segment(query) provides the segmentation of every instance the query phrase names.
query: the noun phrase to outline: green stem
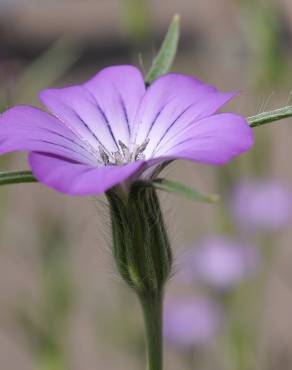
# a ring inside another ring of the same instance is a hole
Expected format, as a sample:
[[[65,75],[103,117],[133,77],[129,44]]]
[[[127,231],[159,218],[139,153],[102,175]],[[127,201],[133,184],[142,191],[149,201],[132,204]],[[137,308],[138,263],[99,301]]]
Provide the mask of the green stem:
[[[144,320],[147,352],[147,370],[162,370],[163,366],[162,323],[163,294],[158,295],[152,295],[140,297],[140,302],[142,307]]]
[[[280,108],[272,111],[264,112],[254,116],[248,117],[247,120],[249,124],[252,128],[276,121],[286,118],[291,117],[292,115],[292,106],[285,106],[287,107]]]
[[[17,184],[22,183],[26,183],[37,182],[37,180],[33,175],[31,171],[10,171],[6,172],[0,172],[0,185]]]

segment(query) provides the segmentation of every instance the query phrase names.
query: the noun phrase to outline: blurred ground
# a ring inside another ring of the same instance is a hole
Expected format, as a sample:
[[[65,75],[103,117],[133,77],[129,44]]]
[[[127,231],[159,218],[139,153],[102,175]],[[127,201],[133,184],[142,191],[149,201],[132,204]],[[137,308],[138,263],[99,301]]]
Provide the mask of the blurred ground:
[[[146,69],[159,44],[173,14],[180,13],[182,20],[182,40],[173,70],[194,75],[224,90],[239,90],[243,92],[227,107],[244,115],[255,114],[263,110],[285,105],[289,100],[292,84],[291,74],[292,54],[292,3],[288,0],[261,1],[219,0],[208,1],[174,0],[159,2],[153,0],[137,5],[138,1],[38,1],[2,1],[0,3],[0,81],[2,90],[9,91],[8,106],[13,101],[36,104],[36,92],[32,85],[22,86],[22,93],[17,95],[17,79],[31,62],[59,37],[65,35],[66,41],[78,55],[78,61],[53,84],[60,86],[85,80],[104,65],[123,63],[139,64],[142,57]],[[45,369],[43,357],[56,355],[60,345],[66,355],[65,366],[61,360],[46,367],[52,370],[68,369],[72,370],[101,368],[134,370],[141,367],[143,352],[140,311],[136,301],[119,280],[110,257],[110,239],[106,206],[99,200],[64,197],[40,185],[26,185],[1,189],[0,242],[0,362],[5,370]],[[274,238],[274,257],[268,272],[267,286],[263,293],[263,301],[259,303],[262,321],[260,325],[258,357],[260,369],[292,370],[292,323],[290,319],[292,307],[292,247],[292,227],[285,229]],[[201,205],[171,196],[162,195],[163,203],[167,211],[167,220],[175,251],[179,255],[182,247],[202,235],[220,230],[220,208],[215,205]],[[292,188],[291,151],[291,121],[257,130],[257,137],[266,137],[268,144],[257,156],[263,173],[277,177]],[[208,192],[219,192],[218,169],[187,163],[177,163],[166,171],[171,177]],[[53,344],[47,338],[49,351],[43,354],[36,343],[49,336],[44,323],[59,313],[65,311],[60,332],[54,328],[60,344]],[[241,175],[252,174],[256,148],[242,159],[237,159],[226,170]],[[67,272],[60,279],[70,285],[68,303],[59,303],[58,298],[63,299],[64,295],[49,284],[61,271]],[[14,155],[1,160],[1,168],[25,168],[25,155]],[[167,350],[166,365],[167,370],[186,368],[179,357],[172,350]],[[48,267],[46,249],[57,245],[52,256],[52,262]],[[48,293],[57,298],[56,306],[50,307]],[[38,87],[43,75],[38,75],[38,80],[30,82]],[[176,291],[174,277],[169,290]],[[216,357],[210,368],[217,363]]]

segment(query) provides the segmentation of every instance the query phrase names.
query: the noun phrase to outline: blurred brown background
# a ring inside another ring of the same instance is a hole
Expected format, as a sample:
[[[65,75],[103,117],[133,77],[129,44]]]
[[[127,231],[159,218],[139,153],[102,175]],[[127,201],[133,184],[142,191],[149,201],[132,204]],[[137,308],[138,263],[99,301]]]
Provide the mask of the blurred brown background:
[[[134,63],[146,71],[174,13],[180,13],[182,21],[181,42],[173,70],[193,75],[224,90],[240,90],[241,94],[228,107],[246,116],[285,105],[289,102],[292,85],[292,0],[286,0],[168,0],[164,1],[114,0],[64,0],[54,1],[0,0],[0,76],[1,100],[4,107],[17,103],[37,104],[37,91],[48,85],[62,86],[87,79],[103,66],[122,63]],[[0,368],[4,370],[58,370],[62,369],[77,370],[105,368],[112,369],[140,369],[143,365],[143,342],[140,312],[136,301],[117,276],[110,254],[110,231],[106,205],[101,197],[98,201],[82,198],[69,198],[37,184],[1,188],[0,231]],[[292,247],[292,227],[284,230],[274,238],[274,257],[269,270],[260,308],[261,318],[257,361],[261,369],[292,369]],[[173,196],[161,195],[175,252],[178,256],[182,247],[202,235],[219,231],[220,206],[196,204]],[[292,119],[257,130],[257,142],[265,141],[264,150],[256,154],[264,173],[277,177],[292,187],[291,148]],[[206,192],[219,192],[218,169],[187,163],[177,163],[166,171],[169,177],[182,181]],[[230,171],[236,175],[252,174],[255,149],[243,159],[236,159],[222,174]],[[12,155],[1,159],[1,169],[27,169],[25,155]],[[185,368],[180,357],[167,349],[165,369],[172,370]],[[175,290],[175,277],[169,287]],[[219,367],[216,358],[212,366]]]

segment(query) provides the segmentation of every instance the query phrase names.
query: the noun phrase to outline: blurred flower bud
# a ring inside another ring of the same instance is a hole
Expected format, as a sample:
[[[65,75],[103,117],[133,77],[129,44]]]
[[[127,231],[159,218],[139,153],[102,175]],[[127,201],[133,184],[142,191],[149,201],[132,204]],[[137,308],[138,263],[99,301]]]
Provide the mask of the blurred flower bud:
[[[164,336],[167,343],[181,348],[188,349],[195,347],[204,345],[211,341],[215,337],[219,330],[222,317],[220,311],[215,303],[206,299],[195,299],[187,296],[186,298],[166,301],[164,311]]]
[[[198,245],[192,248],[186,253],[182,269],[181,276],[190,281],[194,279],[208,286],[213,289],[223,291],[234,288],[238,284],[247,279],[256,272],[259,261],[259,256],[257,250],[251,246],[243,245],[237,241],[220,236],[213,236],[204,240]]]
[[[292,192],[282,184],[272,179],[264,179],[260,180],[252,179],[241,181],[234,189],[231,199],[231,209],[235,220],[241,229],[268,230],[275,231],[287,225],[291,217],[292,211]]]

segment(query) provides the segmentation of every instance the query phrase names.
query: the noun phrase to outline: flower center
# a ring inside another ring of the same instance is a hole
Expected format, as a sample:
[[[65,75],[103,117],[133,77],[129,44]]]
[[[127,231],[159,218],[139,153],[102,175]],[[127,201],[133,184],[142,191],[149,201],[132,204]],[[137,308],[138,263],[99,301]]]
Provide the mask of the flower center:
[[[118,142],[119,150],[114,152],[110,152],[105,148],[101,146],[99,148],[99,155],[100,157],[98,163],[105,165],[119,165],[137,161],[145,159],[145,155],[144,152],[149,142],[149,139],[146,139],[141,145],[134,144],[132,150],[127,146],[120,140]]]

